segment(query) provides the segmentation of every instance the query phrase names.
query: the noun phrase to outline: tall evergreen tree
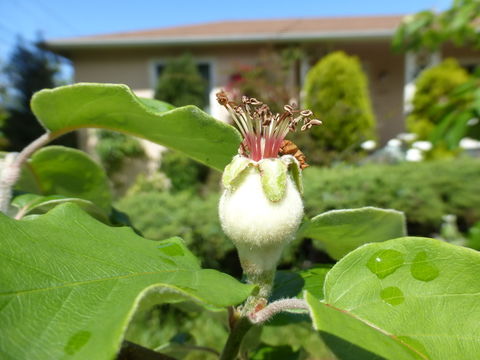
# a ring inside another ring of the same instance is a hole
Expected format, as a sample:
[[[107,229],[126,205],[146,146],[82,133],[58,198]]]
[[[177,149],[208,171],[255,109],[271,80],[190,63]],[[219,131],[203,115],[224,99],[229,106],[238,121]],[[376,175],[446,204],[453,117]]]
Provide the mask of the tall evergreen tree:
[[[30,106],[30,100],[33,94],[38,91],[45,88],[52,88],[56,86],[60,71],[61,59],[56,55],[44,49],[38,44],[29,44],[20,38],[4,69],[7,81],[8,91],[8,100],[6,103],[6,107],[8,114],[3,127],[3,132],[8,140],[8,145],[7,150],[14,151],[19,151],[42,134],[45,132],[31,111]],[[75,146],[75,136],[71,135],[62,139],[61,144]]]

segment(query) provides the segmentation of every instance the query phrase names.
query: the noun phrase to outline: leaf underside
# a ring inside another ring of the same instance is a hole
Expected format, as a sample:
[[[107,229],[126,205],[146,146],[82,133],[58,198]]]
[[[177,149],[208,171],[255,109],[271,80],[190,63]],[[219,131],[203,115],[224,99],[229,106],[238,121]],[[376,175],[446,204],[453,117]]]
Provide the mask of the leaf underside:
[[[126,85],[112,84],[80,83],[53,89],[42,90],[34,95],[31,102],[33,112],[43,126],[54,135],[60,135],[66,132],[82,128],[101,128],[124,133],[140,137],[181,152],[201,162],[218,170],[222,170],[237,152],[241,140],[240,135],[235,128],[212,117],[194,106],[189,106],[174,108],[170,105],[156,100],[138,98]]]

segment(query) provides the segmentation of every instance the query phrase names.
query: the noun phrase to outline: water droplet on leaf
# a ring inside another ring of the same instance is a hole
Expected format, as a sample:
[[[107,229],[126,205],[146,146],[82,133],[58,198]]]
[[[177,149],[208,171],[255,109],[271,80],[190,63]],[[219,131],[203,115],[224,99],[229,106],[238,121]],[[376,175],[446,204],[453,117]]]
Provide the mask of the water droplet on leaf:
[[[375,274],[378,278],[383,279],[394,272],[400,267],[404,264],[404,256],[401,252],[394,250],[388,249],[384,249],[386,250],[381,250],[373,254],[367,263],[367,266],[370,271]]]
[[[439,271],[437,267],[433,262],[428,259],[428,254],[424,251],[420,251],[415,257],[412,263],[411,268],[411,273],[414,278],[418,280],[427,282],[433,280],[438,277]]]
[[[161,244],[157,247],[163,253],[170,256],[184,256],[184,252],[181,246],[176,243],[170,242],[166,242],[166,243]]]
[[[408,345],[416,351],[420,353],[426,357],[427,359],[431,359],[427,352],[425,346],[419,341],[411,337],[407,336],[398,336],[397,338],[403,342],[404,343]]]
[[[64,349],[65,353],[69,355],[72,355],[82,348],[89,340],[91,336],[91,332],[85,331],[79,331],[70,337]]]
[[[397,287],[389,287],[382,289],[380,293],[382,300],[391,305],[398,305],[403,303],[405,299],[402,291]]]

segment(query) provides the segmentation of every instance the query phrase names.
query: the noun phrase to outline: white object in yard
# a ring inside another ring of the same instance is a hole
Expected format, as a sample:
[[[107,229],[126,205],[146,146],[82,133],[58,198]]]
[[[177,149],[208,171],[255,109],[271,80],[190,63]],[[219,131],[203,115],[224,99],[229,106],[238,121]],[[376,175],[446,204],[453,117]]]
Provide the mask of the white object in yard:
[[[397,139],[407,142],[411,142],[415,140],[417,137],[418,136],[414,133],[401,133],[397,135]]]
[[[473,126],[479,123],[479,119],[477,118],[473,118],[469,120],[468,119],[467,125],[469,126]]]
[[[390,139],[387,143],[387,147],[401,147],[402,144],[400,140],[398,139]]]
[[[423,151],[429,151],[431,150],[433,146],[431,142],[427,141],[417,141],[412,144],[413,149],[414,148]]]
[[[154,98],[154,90],[152,89],[133,89],[133,93],[134,92],[136,96],[146,98],[150,98],[150,99]]]
[[[480,149],[480,141],[470,138],[464,138],[460,141],[459,145],[462,149],[469,150],[475,150]]]
[[[366,141],[365,141],[361,144],[361,148],[367,151],[370,151],[375,149],[377,145],[375,141],[373,140],[368,140]]]
[[[405,159],[408,161],[413,162],[418,162],[423,160],[423,155],[421,151],[421,150],[414,148],[407,150]]]

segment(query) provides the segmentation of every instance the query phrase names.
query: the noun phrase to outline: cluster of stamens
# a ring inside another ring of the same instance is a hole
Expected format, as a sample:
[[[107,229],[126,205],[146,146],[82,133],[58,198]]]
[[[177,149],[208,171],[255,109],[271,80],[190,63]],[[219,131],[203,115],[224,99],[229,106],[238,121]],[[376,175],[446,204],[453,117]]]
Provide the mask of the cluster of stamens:
[[[257,99],[243,96],[240,104],[230,101],[227,95],[223,90],[217,94],[217,101],[228,110],[244,139],[241,146],[241,153],[255,161],[258,161],[264,158],[275,158],[278,156],[282,143],[286,136],[290,131],[294,131],[300,126],[301,132],[323,123],[319,120],[312,118],[313,113],[309,110],[297,110],[294,105],[285,105],[283,114],[277,113],[273,114],[268,106]]]

